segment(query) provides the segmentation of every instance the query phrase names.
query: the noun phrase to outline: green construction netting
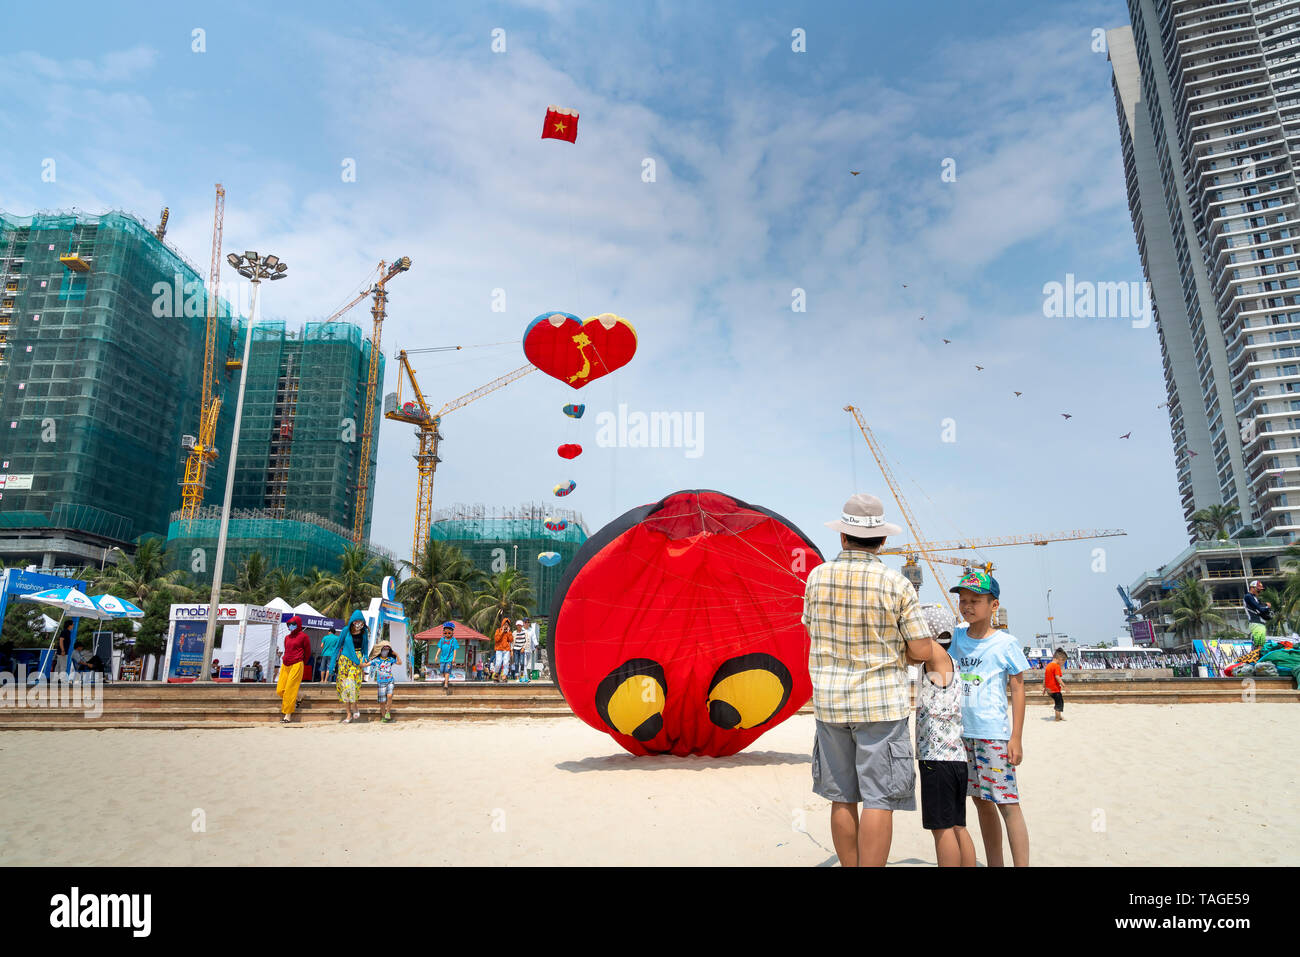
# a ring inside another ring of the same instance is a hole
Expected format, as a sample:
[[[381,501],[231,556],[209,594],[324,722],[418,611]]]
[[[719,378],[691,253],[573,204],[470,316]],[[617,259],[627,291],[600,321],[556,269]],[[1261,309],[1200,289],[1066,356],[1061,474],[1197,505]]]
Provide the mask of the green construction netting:
[[[302,332],[287,330],[283,322],[260,322],[254,330],[233,501],[234,507],[308,512],[349,529],[354,522],[355,484],[360,462],[366,390],[371,347],[357,326],[345,323],[308,323]],[[368,539],[373,505],[378,443],[372,439],[370,446],[370,469],[364,537]],[[379,435],[381,397],[377,388],[373,425],[375,439]],[[379,378],[382,383],[384,360],[380,357]]]
[[[0,214],[0,273],[5,289],[0,304],[0,421],[7,474],[30,477],[30,488],[6,488],[0,504],[0,516],[24,513],[23,527],[40,527],[29,516],[44,515],[45,525],[100,534],[123,542],[167,529],[170,512],[179,506],[184,464],[181,436],[198,432],[207,292],[197,270],[138,220],[118,211],[102,215],[54,214],[19,217]],[[224,357],[232,333],[228,305],[221,303],[217,335],[218,360]],[[209,470],[209,501],[224,494],[224,469]],[[218,448],[229,447],[233,416],[222,415],[217,437]],[[220,376],[216,387],[233,410],[233,394],[228,377]],[[75,254],[86,271],[68,269],[59,258]]]
[[[304,574],[314,567],[326,572],[338,570],[341,554],[352,544],[349,530],[321,520],[315,516],[290,513],[282,519],[270,515],[231,510],[222,580],[233,581],[238,569],[252,552],[261,552],[270,569],[281,568]],[[176,516],[169,526],[166,553],[170,568],[190,572],[197,580],[210,582],[216,555],[220,523],[220,507],[206,505],[195,520],[187,522]]]
[[[513,567],[528,577],[535,599],[532,613],[539,618],[548,615],[552,598],[568,565],[588,536],[581,518],[570,510],[526,506],[512,515],[463,512],[457,517],[436,517],[430,527],[430,538],[455,545],[483,572],[493,574]],[[547,516],[569,520],[568,527],[560,532],[552,532],[543,527]],[[556,565],[548,567],[538,563],[537,556],[547,550],[559,553],[562,560]]]

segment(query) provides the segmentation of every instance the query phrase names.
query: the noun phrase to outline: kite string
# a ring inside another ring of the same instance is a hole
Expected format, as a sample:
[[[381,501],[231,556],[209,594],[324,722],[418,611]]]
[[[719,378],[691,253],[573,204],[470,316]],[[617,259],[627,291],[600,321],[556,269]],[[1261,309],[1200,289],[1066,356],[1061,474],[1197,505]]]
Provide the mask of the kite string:
[[[914,477],[905,469],[901,467],[896,459],[890,459],[894,469],[903,473],[904,477],[916,488],[930,505],[940,521],[952,531],[956,540],[969,541],[968,537],[957,527],[939,507]],[[978,558],[982,561],[989,561],[980,548],[972,548]],[[879,453],[884,456],[883,448]]]

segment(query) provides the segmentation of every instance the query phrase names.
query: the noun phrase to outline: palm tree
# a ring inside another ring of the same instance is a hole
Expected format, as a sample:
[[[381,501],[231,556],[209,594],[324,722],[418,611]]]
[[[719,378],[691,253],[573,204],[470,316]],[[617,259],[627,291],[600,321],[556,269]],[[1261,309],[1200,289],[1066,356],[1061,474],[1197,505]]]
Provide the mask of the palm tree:
[[[341,563],[339,572],[333,575],[325,576],[315,586],[317,590],[313,598],[321,603],[316,606],[327,617],[346,618],[349,610],[367,605],[371,599],[379,595],[380,586],[373,581],[375,563],[362,546],[351,545],[340,555]]]
[[[404,560],[400,563],[410,576],[397,587],[397,596],[405,605],[414,630],[418,633],[438,623],[466,613],[473,602],[473,590],[484,576],[458,547],[431,538],[416,564]]]
[[[1226,541],[1228,537],[1227,528],[1239,514],[1239,507],[1235,505],[1216,504],[1197,511],[1191,517],[1198,533],[1204,536],[1207,540],[1212,536]]]
[[[150,538],[140,542],[133,556],[124,555],[117,563],[106,567],[94,585],[96,592],[109,593],[125,598],[143,608],[155,591],[159,590],[178,599],[184,599],[189,593],[186,573],[180,570],[165,572],[165,545],[161,538]]]
[[[484,634],[491,635],[500,619],[514,620],[531,614],[530,610],[534,597],[528,577],[515,569],[507,569],[484,580],[480,591],[475,595],[468,624]]]
[[[235,582],[223,587],[223,600],[259,605],[270,597],[270,583],[266,559],[261,552],[255,550],[247,555],[243,563],[238,567]]]
[[[376,582],[381,584],[385,578],[391,577],[396,580],[399,574],[399,569],[398,564],[393,561],[393,559],[385,555],[377,555],[373,557],[374,563],[374,570],[373,575]]]
[[[1289,623],[1295,611],[1295,591],[1287,588],[1268,587],[1264,589],[1259,596],[1260,600],[1268,604],[1272,612],[1272,616],[1266,624],[1267,634],[1275,636],[1284,634],[1284,629],[1289,630]]]
[[[1181,636],[1191,635],[1198,636],[1204,633],[1208,626],[1222,626],[1225,622],[1224,617],[1213,610],[1213,599],[1211,593],[1194,578],[1188,577],[1179,584],[1171,597],[1157,603],[1172,613],[1175,631]]]
[[[277,596],[295,606],[301,603],[300,595],[304,592],[306,582],[305,578],[294,571],[276,567],[270,573],[268,577],[268,589],[271,594],[267,596],[267,600]]]

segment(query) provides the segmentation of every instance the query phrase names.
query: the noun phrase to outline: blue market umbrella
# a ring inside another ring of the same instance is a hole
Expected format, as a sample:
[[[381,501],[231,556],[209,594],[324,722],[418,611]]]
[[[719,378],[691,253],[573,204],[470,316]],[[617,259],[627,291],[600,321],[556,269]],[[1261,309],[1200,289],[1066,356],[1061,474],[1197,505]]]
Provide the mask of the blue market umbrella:
[[[92,601],[106,618],[113,619],[120,619],[127,618],[132,619],[144,617],[144,611],[130,601],[108,594],[95,596],[90,596]]]
[[[62,613],[51,639],[47,653],[53,649],[64,619],[68,617],[89,618],[100,620],[128,616],[114,614],[102,608],[91,598],[77,588],[68,586],[18,596],[18,600],[26,601],[60,608]],[[71,655],[69,655],[68,670],[71,670]]]

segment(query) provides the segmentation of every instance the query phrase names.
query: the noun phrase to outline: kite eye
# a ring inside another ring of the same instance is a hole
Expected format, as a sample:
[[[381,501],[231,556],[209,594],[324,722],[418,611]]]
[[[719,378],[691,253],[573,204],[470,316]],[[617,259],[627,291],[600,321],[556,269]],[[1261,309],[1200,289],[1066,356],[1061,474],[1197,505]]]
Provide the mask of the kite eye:
[[[652,659],[638,658],[628,661],[613,670],[598,685],[595,696],[597,711],[608,726],[619,733],[628,735],[642,742],[650,741],[663,730],[663,712],[666,702],[666,680],[663,667]]]
[[[552,326],[559,327],[564,325],[568,317],[563,314],[557,313],[551,315],[548,319],[548,321]]]
[[[710,719],[716,726],[730,730],[753,728],[771,719],[786,705],[792,690],[792,676],[788,669],[773,656],[762,653],[753,653],[730,659],[722,664],[715,673],[709,688],[707,706]]]

